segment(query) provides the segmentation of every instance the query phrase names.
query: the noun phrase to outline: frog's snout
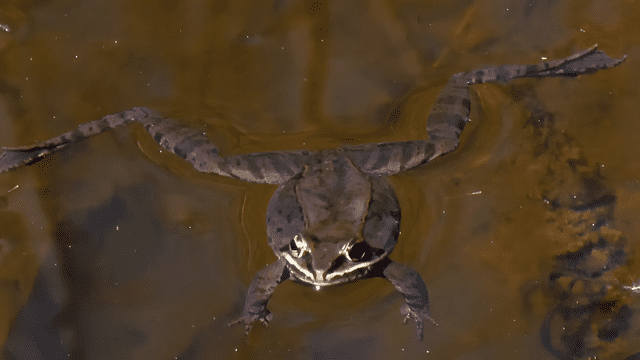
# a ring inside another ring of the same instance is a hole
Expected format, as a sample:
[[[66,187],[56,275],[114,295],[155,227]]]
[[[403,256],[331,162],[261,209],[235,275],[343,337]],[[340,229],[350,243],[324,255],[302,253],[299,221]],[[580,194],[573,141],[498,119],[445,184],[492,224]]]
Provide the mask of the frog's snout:
[[[314,250],[312,254],[312,264],[314,276],[316,281],[324,281],[329,272],[332,265],[337,256],[336,251],[330,246],[317,246]]]

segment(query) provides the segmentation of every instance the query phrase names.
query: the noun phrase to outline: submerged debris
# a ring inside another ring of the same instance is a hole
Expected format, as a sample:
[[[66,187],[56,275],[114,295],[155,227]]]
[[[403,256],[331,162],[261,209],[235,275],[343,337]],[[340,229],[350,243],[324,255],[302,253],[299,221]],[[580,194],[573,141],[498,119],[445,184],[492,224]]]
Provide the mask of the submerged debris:
[[[562,234],[563,241],[558,246],[554,269],[548,276],[543,286],[546,297],[552,300],[553,306],[547,315],[541,330],[541,339],[548,351],[562,359],[623,358],[640,350],[635,344],[640,330],[638,287],[623,286],[622,281],[628,277],[627,262],[631,256],[626,238],[622,232],[617,230],[613,212],[616,200],[615,192],[609,188],[600,172],[600,164],[590,165],[575,141],[564,132],[555,130],[553,115],[544,109],[531,89],[515,87],[511,92],[524,102],[531,115],[524,128],[529,128],[534,145],[534,155],[546,164],[546,171],[540,182],[537,196],[548,205],[547,222],[556,232]]]

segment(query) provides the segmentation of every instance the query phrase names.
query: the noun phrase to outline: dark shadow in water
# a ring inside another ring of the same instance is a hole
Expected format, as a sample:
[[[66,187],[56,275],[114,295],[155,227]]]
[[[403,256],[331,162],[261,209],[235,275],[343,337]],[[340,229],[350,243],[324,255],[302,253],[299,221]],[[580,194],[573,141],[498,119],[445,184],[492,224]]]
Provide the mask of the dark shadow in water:
[[[37,276],[27,304],[22,308],[15,321],[15,325],[9,335],[3,354],[3,359],[9,360],[14,359],[46,359],[41,355],[46,354],[46,358],[51,360],[68,359],[68,353],[61,341],[60,333],[52,327],[54,318],[60,309],[49,290],[52,288],[41,270]]]

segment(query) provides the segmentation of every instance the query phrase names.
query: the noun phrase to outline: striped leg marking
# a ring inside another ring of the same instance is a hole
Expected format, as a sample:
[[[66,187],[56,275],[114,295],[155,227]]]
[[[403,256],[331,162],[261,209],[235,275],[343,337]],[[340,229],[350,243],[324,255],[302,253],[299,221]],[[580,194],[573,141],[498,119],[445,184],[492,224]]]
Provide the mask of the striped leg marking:
[[[485,68],[469,72],[458,73],[452,76],[437,98],[428,116],[427,127],[429,140],[373,144],[368,144],[352,147],[345,147],[345,152],[364,172],[375,175],[392,175],[430,161],[437,157],[453,151],[458,147],[461,133],[469,120],[470,106],[469,85],[491,82],[508,82],[514,79],[532,77],[553,77],[562,76],[573,77],[615,67],[621,64],[627,58],[613,59],[594,46],[563,59],[531,65],[507,65]]]
[[[2,148],[0,155],[0,173],[15,168],[32,163],[53,152],[92,136],[135,121],[140,122],[153,139],[166,149],[188,161],[200,172],[213,173],[246,181],[261,183],[280,184],[299,172],[311,153],[305,150],[247,154],[224,158],[218,156],[218,148],[208,140],[205,133],[185,126],[177,121],[163,117],[159,112],[143,107],[137,107],[118,114],[108,115],[98,120],[83,124],[74,130],[48,140],[37,143],[33,145],[11,148]]]

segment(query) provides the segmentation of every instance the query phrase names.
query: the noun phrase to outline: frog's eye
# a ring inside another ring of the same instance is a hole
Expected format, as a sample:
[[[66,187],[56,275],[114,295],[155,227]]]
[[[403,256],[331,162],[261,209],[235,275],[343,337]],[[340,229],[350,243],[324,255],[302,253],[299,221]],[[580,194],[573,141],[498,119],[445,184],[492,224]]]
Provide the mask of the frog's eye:
[[[303,256],[305,252],[306,246],[306,245],[299,235],[297,235],[290,241],[289,248],[290,248],[290,252],[294,257],[299,258]]]
[[[351,261],[355,262],[367,258],[371,256],[371,250],[369,246],[366,242],[360,241],[362,242],[357,242],[350,247],[345,256]]]

